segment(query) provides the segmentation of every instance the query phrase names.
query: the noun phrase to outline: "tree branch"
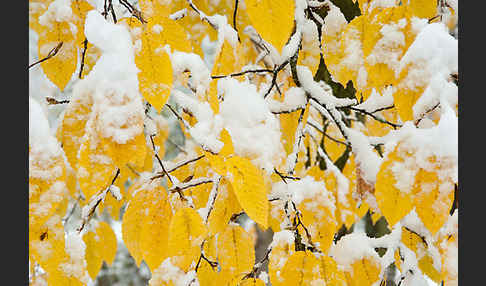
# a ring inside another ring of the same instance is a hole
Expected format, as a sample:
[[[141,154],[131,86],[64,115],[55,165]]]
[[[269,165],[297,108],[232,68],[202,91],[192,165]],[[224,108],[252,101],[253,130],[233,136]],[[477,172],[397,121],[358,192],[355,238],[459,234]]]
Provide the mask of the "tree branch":
[[[40,60],[39,60],[28,66],[28,69],[53,57],[58,53],[61,48],[63,44],[63,42],[59,42],[57,46],[52,49],[51,50],[46,57]]]

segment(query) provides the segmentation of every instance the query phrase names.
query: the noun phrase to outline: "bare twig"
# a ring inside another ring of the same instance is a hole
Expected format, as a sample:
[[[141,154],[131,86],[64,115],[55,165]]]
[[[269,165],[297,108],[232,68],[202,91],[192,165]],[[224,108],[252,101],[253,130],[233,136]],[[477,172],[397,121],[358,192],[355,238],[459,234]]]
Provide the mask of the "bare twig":
[[[289,64],[289,60],[287,60],[280,65],[273,70],[273,76],[271,84],[269,88],[264,95],[264,98],[266,98],[270,93],[274,86],[275,86],[277,90],[281,95],[281,92],[277,84],[277,77],[279,72],[288,64]]]
[[[215,201],[218,193],[218,190],[221,178],[223,178],[221,176],[217,176],[217,177],[213,179],[213,186],[208,199],[206,206],[207,213],[205,217],[205,223],[207,223],[211,212],[213,210]]]
[[[242,280],[253,278],[255,278],[257,277],[257,273],[260,271],[264,264],[264,262],[269,260],[269,254],[271,253],[272,249],[273,248],[268,248],[263,258],[258,262],[254,264],[252,271],[244,276],[243,276]]]
[[[184,166],[188,164],[199,160],[206,156],[205,155],[201,155],[195,158],[185,161],[183,161],[179,163],[175,166],[168,170],[166,171],[169,173],[170,173],[178,169],[179,168]],[[161,178],[166,175],[165,174],[164,172],[159,172],[158,175],[155,176],[151,178],[153,180],[159,178]]]
[[[70,102],[69,100],[65,100],[59,101],[54,98],[50,97],[47,97],[45,98],[49,105],[64,104],[66,104]]]
[[[32,64],[28,66],[28,69],[53,57],[58,53],[61,48],[63,44],[63,42],[61,42],[49,51],[48,55],[42,59],[37,61],[38,62],[32,63]]]
[[[296,158],[291,162],[289,164],[287,172],[290,174],[293,174],[296,165],[298,160],[298,153],[301,141],[302,141],[302,137],[304,136],[303,130],[305,125],[305,122],[303,122],[303,116],[305,112],[305,108],[300,111],[300,114],[298,120],[298,125],[295,134],[294,138],[295,140],[293,147],[292,153],[291,153],[288,158],[292,160],[294,156]]]
[[[141,11],[140,11],[134,7],[126,0],[119,0],[119,3],[123,5],[132,15],[132,16],[136,18],[143,24],[147,23],[147,22],[142,16],[142,15]]]
[[[78,77],[79,78],[81,79],[82,77],[82,73],[84,68],[85,62],[85,57],[87,50],[87,46],[88,42],[86,37],[85,40],[83,42],[83,49],[81,61],[80,69]]]
[[[440,103],[439,101],[438,103],[431,108],[425,111],[422,115],[414,124],[416,126],[418,126],[421,121],[422,120],[426,117],[425,116],[434,110],[438,107],[439,107]]]
[[[216,79],[228,77],[233,77],[240,76],[244,75],[248,73],[261,73],[265,72],[266,73],[270,73],[274,72],[273,70],[269,69],[256,69],[254,70],[248,70],[228,75],[219,75],[211,76],[212,79]]]
[[[234,29],[237,33],[238,41],[241,42],[239,34],[239,32],[236,26],[236,22],[238,6],[239,1],[237,0],[235,0],[235,6],[233,14],[233,25]]]
[[[389,122],[389,121],[379,117],[372,113],[362,109],[357,108],[350,106],[352,107],[348,107],[352,110],[362,113],[371,117],[377,121],[382,123],[387,124],[391,126],[395,129],[402,126],[403,125],[395,123]]]
[[[337,143],[342,144],[346,146],[351,147],[348,143],[341,141],[332,137],[325,132],[324,133],[323,129],[317,126],[311,121],[308,120],[307,123],[308,124],[320,132],[327,138]]]
[[[213,179],[205,177],[201,177],[203,178],[199,178],[193,179],[188,182],[177,185],[169,189],[169,192],[175,193],[173,192],[179,192],[183,190],[188,188],[197,186],[202,184],[213,183]]]
[[[175,12],[170,15],[169,16],[170,19],[175,20],[179,20],[183,18],[187,15],[187,8],[184,8],[180,10]]]
[[[153,139],[153,135],[151,135],[149,136],[152,144],[153,150],[155,154],[155,156],[159,163],[163,171],[168,178],[172,184],[174,184],[174,180],[173,182],[172,178],[165,169],[165,168],[158,154],[158,152],[155,147],[155,145]]]
[[[105,199],[107,192],[109,192],[111,186],[114,184],[120,173],[120,169],[118,167],[116,173],[109,186],[108,186],[104,189],[89,202],[89,204],[84,207],[83,206],[82,215],[82,221],[81,225],[80,225],[77,230],[79,234],[84,228],[91,218],[99,204]]]
[[[203,20],[207,22],[210,26],[216,30],[218,30],[218,26],[216,22],[215,24],[210,18],[208,18],[206,14],[198,9],[193,3],[192,0],[187,0],[188,3],[191,8],[198,14],[199,14],[201,20]]]

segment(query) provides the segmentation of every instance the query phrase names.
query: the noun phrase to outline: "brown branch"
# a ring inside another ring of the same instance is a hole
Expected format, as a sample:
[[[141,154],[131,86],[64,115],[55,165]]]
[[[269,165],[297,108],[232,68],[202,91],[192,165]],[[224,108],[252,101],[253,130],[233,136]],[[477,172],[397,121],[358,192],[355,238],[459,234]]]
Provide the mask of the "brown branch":
[[[239,34],[239,32],[236,26],[236,22],[238,6],[239,1],[237,0],[235,0],[235,6],[233,14],[233,26],[235,30],[237,33],[238,41],[241,42]]]
[[[311,122],[309,121],[306,123],[308,124],[320,132],[327,138],[337,143],[342,144],[346,146],[351,147],[348,143],[341,141],[332,137],[325,132],[320,128]]]
[[[422,116],[413,124],[417,127],[421,121],[422,120],[424,119],[426,115],[427,115],[438,107],[439,107],[440,103],[439,101],[436,105],[429,109],[424,112],[426,113],[422,114]]]
[[[163,171],[168,178],[173,185],[174,183],[171,177],[165,169],[165,168],[161,160],[155,147],[154,141],[153,140],[153,136],[155,135],[151,135],[149,136],[152,144],[153,150],[155,154],[155,156],[159,163]]]
[[[200,185],[209,183],[213,183],[213,180],[209,178],[203,177],[201,178],[197,178],[185,183],[183,183],[179,185],[177,185],[169,189],[169,192],[176,193],[174,192],[179,192],[185,189],[193,187]]]
[[[69,100],[65,100],[59,101],[51,97],[47,97],[45,98],[48,104],[51,105],[62,104],[66,104],[70,102]]]
[[[212,79],[216,79],[228,77],[234,77],[244,75],[248,73],[260,73],[264,72],[269,73],[275,72],[273,70],[269,69],[256,69],[254,70],[248,70],[228,75],[219,75],[211,76]]]
[[[87,50],[87,46],[88,42],[86,38],[85,39],[83,42],[83,49],[81,63],[80,69],[78,77],[81,79],[83,70],[84,69],[85,61],[85,57]]]
[[[215,181],[214,179],[213,182],[213,187],[210,193],[206,207],[207,211],[208,210],[205,218],[205,222],[206,224],[208,220],[210,215],[214,207],[214,204],[216,200],[218,193],[218,189],[222,176],[218,176]]]
[[[274,86],[275,86],[277,90],[281,95],[281,92],[277,84],[277,77],[279,72],[288,64],[289,64],[289,60],[287,60],[280,65],[273,70],[273,76],[270,88],[267,91],[264,95],[264,98],[266,98],[270,93]]]
[[[402,127],[402,125],[400,124],[390,122],[382,118],[378,117],[372,113],[368,112],[368,111],[350,106],[349,108],[354,111],[356,111],[369,116],[376,120],[377,121],[382,123],[387,124],[391,126],[395,129],[398,127]]]
[[[119,0],[119,3],[123,5],[131,14],[131,15],[137,19],[143,24],[147,23],[147,22],[142,16],[142,15],[141,11],[140,11],[134,7],[126,0]]]
[[[209,20],[209,19],[205,13],[200,11],[193,3],[192,0],[187,0],[188,3],[191,8],[199,15],[201,19],[207,22],[210,26],[216,30],[218,30],[218,25]]]
[[[179,168],[184,166],[188,164],[199,160],[206,156],[204,155],[199,155],[201,156],[191,159],[187,160],[177,164],[177,165],[166,171],[169,173],[170,173],[178,169]],[[166,175],[165,174],[164,172],[159,172],[158,175],[155,176],[151,178],[153,180],[159,178],[161,178]]]
[[[44,58],[28,66],[28,69],[53,57],[58,53],[61,48],[63,44],[63,42],[60,42],[58,45],[49,51],[48,55]]]
[[[269,260],[269,254],[271,253],[272,249],[273,248],[268,248],[263,258],[258,262],[254,264],[252,271],[244,276],[243,277],[241,280],[243,280],[251,278],[256,278],[257,276],[258,271],[262,268],[264,264],[263,264],[264,262]]]
[[[83,230],[85,226],[90,220],[95,211],[98,206],[105,198],[107,193],[112,185],[114,184],[120,173],[120,169],[118,168],[117,167],[117,171],[109,186],[104,189],[96,196],[94,198],[90,203],[83,208],[83,214],[84,212],[84,208],[89,207],[88,214],[85,215],[87,216],[83,216],[81,225],[80,225],[77,230],[79,234],[82,230]],[[94,205],[92,207],[91,205],[94,201]]]

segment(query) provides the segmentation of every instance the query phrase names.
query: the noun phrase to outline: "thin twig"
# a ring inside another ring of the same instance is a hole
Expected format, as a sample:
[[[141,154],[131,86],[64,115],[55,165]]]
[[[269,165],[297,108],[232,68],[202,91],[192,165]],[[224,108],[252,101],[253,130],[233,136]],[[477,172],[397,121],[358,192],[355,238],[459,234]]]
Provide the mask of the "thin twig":
[[[417,126],[418,126],[422,119],[424,119],[426,115],[433,111],[434,110],[438,107],[439,107],[440,103],[439,101],[436,105],[429,109],[425,111],[425,113],[416,121],[414,125]]]
[[[200,18],[201,19],[207,22],[210,26],[216,30],[218,30],[218,25],[210,20],[205,13],[201,11],[193,4],[192,0],[187,0],[188,3],[191,8],[198,14],[199,14]]]
[[[61,42],[57,44],[56,47],[55,47],[49,51],[48,55],[44,58],[28,66],[28,69],[53,57],[58,53],[61,48],[63,44],[63,42]]]
[[[351,147],[348,143],[341,141],[332,137],[325,132],[320,128],[313,123],[314,122],[308,121],[307,122],[308,124],[320,132],[327,138],[337,143],[342,144],[346,146]]]
[[[248,70],[228,75],[219,75],[211,76],[212,79],[216,79],[228,77],[233,77],[240,76],[244,75],[248,73],[264,73],[262,72],[270,73],[274,72],[273,70],[269,69],[257,69],[253,70]]]
[[[267,91],[264,95],[264,98],[266,98],[270,93],[273,88],[273,86],[276,86],[277,91],[281,94],[281,92],[277,84],[277,77],[279,72],[288,64],[289,64],[289,60],[284,61],[281,65],[274,69],[273,74],[271,85]]]
[[[45,98],[49,105],[64,104],[66,104],[70,102],[70,100],[65,100],[59,101],[51,97],[47,97]]]
[[[398,127],[402,127],[402,125],[400,124],[389,122],[389,121],[379,117],[374,114],[362,109],[357,108],[350,106],[352,107],[348,107],[352,110],[362,113],[371,117],[377,121],[382,123],[387,124],[391,126],[395,129]]]
[[[87,50],[87,46],[88,42],[86,37],[85,40],[83,42],[83,49],[81,61],[80,69],[78,77],[81,79],[82,77],[82,73],[84,68],[85,62],[85,57]]]
[[[201,159],[206,156],[204,155],[199,155],[201,156],[185,161],[179,163],[175,166],[168,170],[166,171],[169,173],[170,173],[178,169],[179,168],[184,166],[188,164],[196,161]],[[164,172],[159,172],[158,175],[155,176],[151,178],[153,180],[159,178],[161,178],[166,175],[165,174]]]
[[[137,19],[143,24],[147,23],[147,22],[142,16],[142,15],[141,11],[140,11],[134,7],[126,0],[119,0],[119,3],[123,5],[131,14],[133,16]]]
[[[110,189],[110,187],[114,184],[120,173],[120,169],[118,168],[117,167],[117,171],[109,186],[104,189],[96,196],[92,199],[89,204],[84,207],[82,213],[84,213],[84,208],[89,208],[88,212],[85,216],[83,215],[82,221],[81,225],[80,225],[77,230],[79,234],[84,228],[91,218],[99,204],[105,199],[107,193]]]
[[[238,30],[236,26],[236,22],[238,6],[239,1],[237,0],[235,0],[235,6],[233,14],[233,26],[235,30],[237,33],[238,41],[241,42]]]
[[[158,154],[158,152],[155,147],[155,142],[154,144],[153,137],[155,135],[151,135],[149,136],[152,144],[153,150],[155,154],[155,156],[159,163],[163,171],[173,185],[174,185],[174,183],[171,176],[169,175],[164,166]]]
[[[207,223],[211,212],[213,210],[215,201],[218,194],[218,190],[221,178],[223,177],[221,176],[217,176],[217,178],[213,179],[213,186],[208,199],[206,207],[207,211],[204,221]]]
[[[185,183],[182,183],[173,187],[169,189],[169,192],[175,193],[173,192],[179,192],[185,189],[197,186],[202,184],[213,183],[213,179],[212,179],[204,177],[201,178],[197,178]]]

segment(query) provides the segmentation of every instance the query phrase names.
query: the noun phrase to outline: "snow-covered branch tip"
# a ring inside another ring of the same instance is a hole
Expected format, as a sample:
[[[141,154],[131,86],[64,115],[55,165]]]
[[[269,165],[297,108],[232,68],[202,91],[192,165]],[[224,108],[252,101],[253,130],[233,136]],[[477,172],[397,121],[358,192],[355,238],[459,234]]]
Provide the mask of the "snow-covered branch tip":
[[[112,191],[111,189],[113,186],[120,173],[120,169],[118,167],[116,173],[111,182],[110,185],[103,190],[99,192],[99,194],[93,197],[87,205],[83,207],[81,215],[82,220],[81,225],[77,228],[78,234],[83,230],[85,226],[90,220],[99,204],[104,201],[108,192],[109,192],[113,195],[115,199],[119,200],[121,199],[121,195],[118,188]]]

